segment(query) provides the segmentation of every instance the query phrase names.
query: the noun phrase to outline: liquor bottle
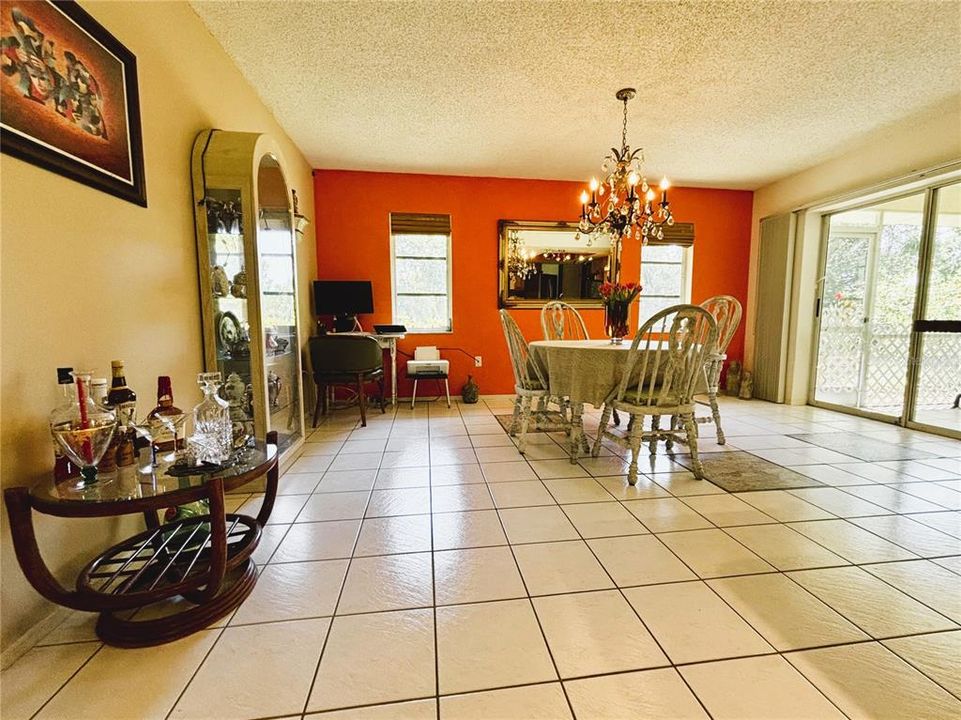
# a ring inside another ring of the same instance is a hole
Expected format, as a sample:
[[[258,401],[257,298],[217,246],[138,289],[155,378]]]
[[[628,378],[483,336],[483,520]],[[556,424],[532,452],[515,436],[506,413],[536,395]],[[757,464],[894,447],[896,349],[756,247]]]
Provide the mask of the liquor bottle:
[[[117,451],[116,464],[121,467],[132,465],[136,462],[135,444],[136,432],[133,426],[136,416],[136,393],[126,385],[124,366],[124,362],[120,360],[115,360],[111,362],[112,376],[112,384],[107,396],[107,402],[115,410],[119,424],[123,431]]]
[[[80,468],[69,459],[63,451],[58,442],[54,438],[53,442],[55,456],[54,477],[57,482],[73,477],[79,476]],[[63,399],[57,408],[66,408],[73,404],[76,398],[72,374],[73,368],[57,368],[58,384]]]
[[[90,389],[90,397],[96,405],[104,407],[108,404],[107,400],[108,386],[106,378],[101,377],[91,378]]]
[[[158,376],[157,405],[147,416],[148,425],[156,429],[154,443],[159,450],[170,450],[181,446],[182,442],[177,436],[178,430],[185,417],[184,412],[173,404],[173,398],[171,380],[169,376]]]

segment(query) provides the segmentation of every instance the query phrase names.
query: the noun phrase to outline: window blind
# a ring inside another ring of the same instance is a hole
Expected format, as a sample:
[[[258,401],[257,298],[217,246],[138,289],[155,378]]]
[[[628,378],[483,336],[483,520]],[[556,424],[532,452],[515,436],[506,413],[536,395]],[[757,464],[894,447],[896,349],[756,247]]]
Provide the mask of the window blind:
[[[685,247],[691,247],[694,243],[694,223],[676,223],[672,226],[666,225],[662,226],[664,237],[661,239],[650,237],[648,239],[648,245],[660,246],[671,245]]]
[[[390,213],[390,228],[391,234],[434,234],[449,235],[451,231],[450,215],[444,215],[400,213]]]

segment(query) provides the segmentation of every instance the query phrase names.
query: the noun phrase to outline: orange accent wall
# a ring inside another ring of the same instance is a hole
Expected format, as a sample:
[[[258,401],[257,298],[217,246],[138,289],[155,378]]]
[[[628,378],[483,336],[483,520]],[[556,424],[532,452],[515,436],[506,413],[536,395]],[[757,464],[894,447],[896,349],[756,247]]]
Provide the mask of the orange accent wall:
[[[318,278],[372,280],[375,313],[360,319],[366,330],[374,323],[391,323],[389,212],[450,214],[452,231],[453,333],[408,336],[398,348],[411,355],[416,344],[463,349],[467,354],[483,356],[483,367],[475,368],[472,358],[457,351],[441,351],[450,362],[451,393],[458,394],[469,373],[474,375],[482,394],[512,393],[513,379],[498,313],[498,219],[576,220],[580,210],[578,199],[583,184],[576,182],[320,170],[314,170]],[[694,222],[696,239],[693,255],[692,301],[697,303],[716,294],[730,294],[746,305],[753,192],[677,187],[671,189],[671,202],[678,222]],[[528,340],[541,339],[539,309],[519,309],[511,311]],[[622,252],[622,280],[639,280],[640,246],[630,239]],[[592,337],[603,337],[603,309],[582,310]],[[730,359],[743,359],[743,322],[727,353]],[[409,396],[411,384],[406,378],[403,356],[399,356],[399,394]],[[637,303],[633,307],[632,327],[637,327]],[[432,383],[419,392],[434,393]]]

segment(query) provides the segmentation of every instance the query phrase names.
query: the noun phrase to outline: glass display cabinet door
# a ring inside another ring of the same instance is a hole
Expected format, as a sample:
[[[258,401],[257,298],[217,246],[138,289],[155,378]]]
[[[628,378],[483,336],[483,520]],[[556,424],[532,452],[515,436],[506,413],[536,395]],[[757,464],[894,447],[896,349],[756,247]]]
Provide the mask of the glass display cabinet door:
[[[281,170],[274,156],[266,155],[260,161],[258,176],[258,191],[259,203],[257,232],[258,242],[260,300],[266,373],[268,429],[277,431],[281,451],[297,442],[303,436],[303,415],[301,405],[301,378],[297,313],[295,244],[288,190]]]
[[[240,189],[208,189],[206,197],[207,225],[207,243],[210,273],[209,314],[214,320],[214,332],[216,344],[216,370],[221,373],[223,381],[222,393],[230,404],[231,421],[235,424],[242,423],[245,434],[255,435],[255,407],[251,385],[253,376],[250,341],[251,318],[247,292],[247,262],[241,196]]]

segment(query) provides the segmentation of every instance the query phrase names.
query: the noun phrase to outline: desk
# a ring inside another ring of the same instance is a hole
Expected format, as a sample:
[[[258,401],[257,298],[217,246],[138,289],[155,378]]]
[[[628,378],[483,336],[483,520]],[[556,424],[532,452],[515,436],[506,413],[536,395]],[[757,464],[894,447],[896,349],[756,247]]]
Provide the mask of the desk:
[[[391,405],[396,408],[397,402],[397,341],[405,338],[405,334],[401,333],[387,333],[383,334],[351,331],[353,332],[346,332],[336,333],[336,335],[359,335],[373,337],[383,349],[389,350],[390,354],[392,372],[391,383]]]

